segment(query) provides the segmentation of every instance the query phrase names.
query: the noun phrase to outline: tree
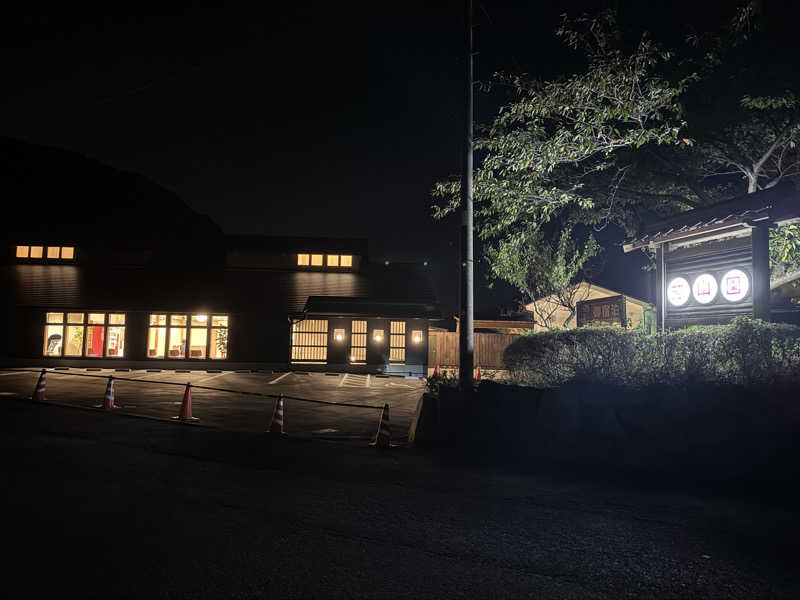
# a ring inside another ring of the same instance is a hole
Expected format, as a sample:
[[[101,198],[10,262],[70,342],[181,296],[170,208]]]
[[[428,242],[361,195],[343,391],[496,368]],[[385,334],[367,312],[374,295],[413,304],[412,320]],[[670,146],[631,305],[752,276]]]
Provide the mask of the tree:
[[[614,224],[630,235],[643,217],[665,216],[771,186],[798,175],[797,137],[800,133],[800,111],[788,76],[780,77],[779,61],[772,60],[775,76],[763,82],[764,66],[749,62],[771,50],[768,36],[758,29],[755,9],[747,4],[717,33],[705,36],[689,35],[679,54],[664,50],[645,33],[637,35],[629,51],[612,12],[563,22],[557,33],[570,47],[586,51],[587,69],[558,81],[542,82],[523,76],[498,76],[498,81],[509,84],[516,95],[500,112],[475,147],[484,155],[474,177],[478,227],[492,275],[517,287],[527,297],[534,293],[554,293],[565,285],[563,274],[570,270],[575,277],[600,253],[590,233]],[[459,182],[439,182],[433,192],[439,202],[433,214],[440,218],[458,207]],[[800,254],[787,229],[773,233],[773,248],[782,247],[789,252],[772,252],[787,265],[800,265]],[[571,242],[576,250],[568,270],[560,269],[560,244]]]

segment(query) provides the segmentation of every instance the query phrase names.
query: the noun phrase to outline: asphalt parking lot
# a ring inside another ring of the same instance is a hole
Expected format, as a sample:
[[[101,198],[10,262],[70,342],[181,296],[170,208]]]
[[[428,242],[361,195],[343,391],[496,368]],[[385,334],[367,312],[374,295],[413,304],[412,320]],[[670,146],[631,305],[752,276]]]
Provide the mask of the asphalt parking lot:
[[[276,399],[201,388],[209,387],[246,392],[289,396],[285,401],[284,430],[288,435],[348,440],[366,440],[374,438],[384,402],[389,404],[393,439],[405,439],[420,396],[424,389],[424,381],[399,377],[330,373],[246,373],[225,371],[216,373],[202,371],[184,372],[164,371],[160,372],[71,369],[67,370],[48,370],[46,396],[49,402],[93,409],[101,404],[109,376],[115,377],[115,401],[121,413],[157,418],[170,419],[179,413],[186,383],[192,383],[193,415],[199,419],[195,424],[235,431],[265,431],[269,425]],[[30,397],[40,372],[31,368],[28,372],[0,371],[0,396]],[[372,408],[336,406],[341,403],[365,405]],[[306,402],[292,398],[331,402],[327,404]]]

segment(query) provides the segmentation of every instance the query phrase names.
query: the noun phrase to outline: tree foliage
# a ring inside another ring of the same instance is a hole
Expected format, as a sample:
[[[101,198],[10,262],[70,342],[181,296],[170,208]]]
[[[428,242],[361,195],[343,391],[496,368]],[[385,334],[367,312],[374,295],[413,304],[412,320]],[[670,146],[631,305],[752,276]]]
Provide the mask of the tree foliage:
[[[556,33],[571,47],[585,52],[586,69],[556,81],[538,81],[523,75],[496,77],[513,90],[514,96],[475,143],[482,159],[473,176],[478,226],[492,275],[512,284],[529,299],[565,288],[565,275],[576,279],[600,252],[590,232],[614,225],[631,234],[643,217],[664,216],[770,187],[800,174],[797,140],[800,135],[800,110],[791,79],[772,59],[767,70],[770,36],[759,28],[755,8],[746,4],[716,34],[690,35],[677,52],[667,51],[642,32],[627,46],[611,12],[565,21]],[[800,266],[796,230],[786,229],[773,233],[773,265],[783,264],[783,271]],[[440,218],[459,207],[460,184],[456,180],[436,184],[434,215]],[[765,81],[765,69],[775,76]]]

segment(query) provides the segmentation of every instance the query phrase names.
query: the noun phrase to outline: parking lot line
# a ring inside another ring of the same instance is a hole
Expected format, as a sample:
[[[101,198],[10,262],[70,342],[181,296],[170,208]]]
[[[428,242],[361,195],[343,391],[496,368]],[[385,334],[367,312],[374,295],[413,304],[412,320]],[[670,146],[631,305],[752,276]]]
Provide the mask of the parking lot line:
[[[271,385],[275,384],[287,376],[291,374],[291,371],[287,371],[287,372],[281,375],[275,379],[267,383]]]

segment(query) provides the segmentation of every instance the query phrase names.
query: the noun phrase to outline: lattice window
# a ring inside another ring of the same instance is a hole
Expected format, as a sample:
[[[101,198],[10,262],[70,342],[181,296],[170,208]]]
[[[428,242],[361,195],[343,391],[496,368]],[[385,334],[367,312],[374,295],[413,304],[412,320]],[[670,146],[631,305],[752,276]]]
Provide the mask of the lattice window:
[[[367,329],[367,320],[353,320],[351,326],[351,346],[350,359],[351,363],[361,364],[366,363]]]
[[[293,323],[292,328],[292,351],[291,358],[292,362],[323,363],[327,362],[328,319],[308,319]]]
[[[406,339],[406,325],[405,321],[390,321],[390,346],[389,361],[393,363],[405,363]]]

